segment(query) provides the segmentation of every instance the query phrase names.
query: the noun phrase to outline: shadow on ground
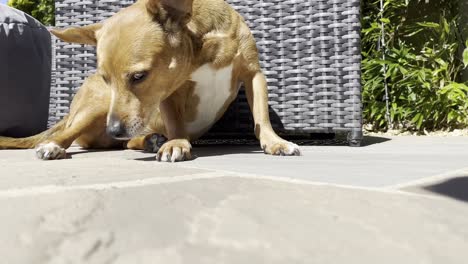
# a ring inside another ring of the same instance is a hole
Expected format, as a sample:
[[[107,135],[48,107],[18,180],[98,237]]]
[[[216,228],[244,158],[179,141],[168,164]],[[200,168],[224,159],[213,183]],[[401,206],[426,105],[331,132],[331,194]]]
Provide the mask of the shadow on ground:
[[[79,148],[78,150],[74,150],[74,151],[67,150],[67,158],[71,158],[76,155],[84,154],[88,153],[107,152],[114,152],[124,150],[122,149],[115,148],[103,149],[89,149]]]
[[[197,149],[195,154],[199,157],[204,157],[221,155],[238,154],[260,153],[263,152],[257,139],[239,139],[221,140],[217,140],[201,140],[193,144],[193,147]],[[301,139],[284,137],[300,146],[339,146],[350,147],[346,139],[335,138],[323,139]],[[365,147],[390,141],[389,138],[371,136],[367,136],[363,139],[361,147]]]
[[[313,134],[309,137],[299,136],[283,136],[284,139],[291,141],[301,146],[344,146],[349,147],[349,144],[346,138],[346,136],[340,135],[335,136],[334,134]],[[208,146],[259,146],[259,142],[256,138],[248,136],[243,138],[236,137],[226,138],[203,138],[192,143],[193,147]],[[365,147],[386,142],[392,140],[388,138],[374,136],[365,136],[362,141],[361,147]]]
[[[435,184],[421,187],[425,190],[432,192],[466,202],[468,202],[468,176],[462,176],[460,177],[452,178],[442,182]]]
[[[248,137],[244,138],[203,138],[192,143],[192,145],[195,150],[193,159],[200,157],[219,156],[223,155],[238,154],[260,153],[263,152],[257,139],[253,137]],[[297,144],[300,146],[338,146],[349,147],[348,141],[342,136],[338,136],[322,134],[317,134],[309,137],[291,136],[285,136],[284,138]],[[360,147],[365,147],[390,141],[391,139],[382,137],[370,136],[365,136]],[[67,153],[67,158],[71,158],[75,155],[87,153],[99,152],[118,151],[123,149],[80,149],[80,150]],[[147,157],[135,159],[141,161],[154,161],[154,157]]]
[[[214,145],[197,146],[194,152],[194,156],[198,158],[203,157],[220,156],[224,155],[241,154],[246,154],[263,153],[263,151],[258,144],[254,146],[252,145],[247,146],[235,145],[224,145],[212,146]]]
[[[248,154],[263,153],[258,140],[254,138],[240,139],[234,139],[203,139],[196,141],[192,144],[194,149],[194,158],[239,154]],[[327,138],[319,139],[315,138],[309,139],[303,139],[291,137],[285,137],[285,139],[289,140],[301,146],[337,146],[350,147],[346,139],[334,138]],[[363,139],[361,148],[390,141],[389,138],[371,136],[367,136]]]
[[[387,142],[391,140],[390,138],[381,137],[373,136],[365,136],[363,139],[362,144],[361,142],[361,147],[371,146],[372,145],[379,144]]]
[[[252,146],[230,145],[198,145],[192,152],[192,158],[188,161],[196,160],[197,158],[204,157],[219,156],[237,154],[263,153],[260,147]],[[133,159],[139,161],[155,161],[155,156],[139,158]],[[148,151],[144,153],[149,153]]]

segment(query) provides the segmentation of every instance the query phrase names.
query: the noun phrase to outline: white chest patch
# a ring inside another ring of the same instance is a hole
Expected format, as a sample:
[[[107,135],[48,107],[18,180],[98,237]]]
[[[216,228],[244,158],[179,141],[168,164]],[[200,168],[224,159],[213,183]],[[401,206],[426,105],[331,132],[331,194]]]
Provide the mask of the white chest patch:
[[[213,125],[219,111],[224,105],[231,95],[231,81],[233,68],[232,64],[222,69],[213,69],[210,64],[205,64],[192,73],[191,79],[196,83],[194,93],[200,100],[197,107],[196,120],[185,125],[188,133],[198,133]]]

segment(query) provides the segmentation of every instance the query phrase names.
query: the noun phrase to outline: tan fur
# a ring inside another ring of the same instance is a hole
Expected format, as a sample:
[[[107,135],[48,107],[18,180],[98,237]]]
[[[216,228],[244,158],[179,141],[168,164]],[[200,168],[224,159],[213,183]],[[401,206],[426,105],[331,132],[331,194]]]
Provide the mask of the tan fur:
[[[105,124],[115,119],[121,122],[127,132],[127,137],[134,137],[126,146],[139,149],[143,148],[145,135],[156,132],[166,135],[170,140],[160,150],[158,157],[175,161],[182,160],[190,155],[191,147],[189,141],[198,138],[205,130],[189,135],[184,126],[197,118],[200,99],[193,93],[195,84],[190,80],[191,74],[202,65],[210,64],[213,69],[221,69],[232,64],[231,94],[221,109],[217,110],[215,121],[219,119],[236,96],[240,81],[245,84],[248,101],[253,113],[257,135],[266,153],[292,155],[299,154],[297,149],[291,149],[292,144],[280,138],[272,129],[269,118],[266,80],[260,69],[255,41],[243,19],[235,10],[222,0],[140,0],[102,23],[79,28],[51,31],[58,37],[67,41],[97,45],[98,70],[96,74],[89,77],[74,99],[66,125],[59,133],[46,139],[66,148],[75,140],[81,145],[90,148],[119,146],[120,142],[111,138],[105,134]],[[132,81],[132,76],[146,76],[140,81]]]

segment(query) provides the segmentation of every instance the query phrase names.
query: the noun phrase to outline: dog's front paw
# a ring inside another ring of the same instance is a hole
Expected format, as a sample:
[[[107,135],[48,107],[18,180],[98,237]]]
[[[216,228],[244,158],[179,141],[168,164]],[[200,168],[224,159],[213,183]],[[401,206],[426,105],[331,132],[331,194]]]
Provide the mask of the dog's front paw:
[[[300,156],[301,154],[300,150],[298,145],[284,140],[280,140],[278,141],[274,141],[271,143],[262,145],[262,148],[266,154],[285,156]]]
[[[159,161],[168,162],[174,162],[187,160],[191,159],[191,145],[189,141],[185,139],[175,139],[169,141],[162,145],[157,154],[155,158]]]
[[[39,159],[46,160],[51,160],[62,159],[66,158],[66,153],[65,149],[53,142],[48,142],[50,143],[44,143],[39,145],[36,149],[36,155]]]

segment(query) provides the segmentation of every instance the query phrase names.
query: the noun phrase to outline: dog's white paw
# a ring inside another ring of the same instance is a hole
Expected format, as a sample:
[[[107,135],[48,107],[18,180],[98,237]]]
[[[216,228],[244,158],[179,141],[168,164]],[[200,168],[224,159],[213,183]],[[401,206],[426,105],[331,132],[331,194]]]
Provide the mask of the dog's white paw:
[[[49,143],[40,144],[36,149],[36,155],[39,159],[46,160],[51,160],[62,159],[66,158],[66,153],[65,149],[53,142],[49,142]]]
[[[183,161],[191,159],[191,145],[188,140],[182,139],[176,139],[167,142],[161,146],[156,156],[157,161],[170,162],[174,162]]]
[[[285,156],[300,156],[301,152],[298,145],[284,140],[281,140],[276,142],[268,144],[263,145],[262,148],[266,154]]]

